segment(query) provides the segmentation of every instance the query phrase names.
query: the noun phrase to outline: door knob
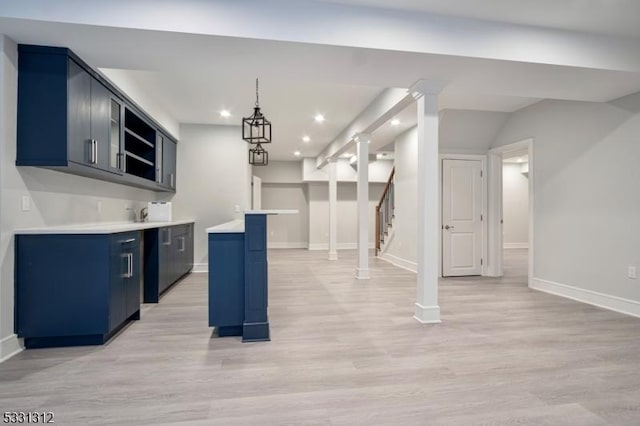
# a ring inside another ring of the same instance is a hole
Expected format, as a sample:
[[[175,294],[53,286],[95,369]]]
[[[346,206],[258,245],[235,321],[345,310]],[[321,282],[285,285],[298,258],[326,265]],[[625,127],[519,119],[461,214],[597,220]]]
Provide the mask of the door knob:
[[[454,229],[454,226],[452,226],[446,225],[444,228],[445,230]]]

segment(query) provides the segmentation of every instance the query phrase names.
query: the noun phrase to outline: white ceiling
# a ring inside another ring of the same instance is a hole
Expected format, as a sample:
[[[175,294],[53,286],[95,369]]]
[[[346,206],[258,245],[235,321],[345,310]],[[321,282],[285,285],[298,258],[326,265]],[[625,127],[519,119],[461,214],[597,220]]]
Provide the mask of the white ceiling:
[[[565,29],[599,34],[640,38],[640,1],[636,0],[481,0],[396,0],[392,2],[388,0],[315,0],[324,2],[409,11],[415,11],[507,23],[520,24],[559,29]]]
[[[603,102],[640,90],[640,74],[636,73],[433,54],[217,36],[4,18],[0,17],[0,30],[20,43],[68,46],[92,66],[102,69],[115,82],[123,78],[134,82],[159,106],[181,123],[238,124],[242,116],[250,114],[254,101],[255,76],[261,77],[261,107],[273,124],[274,142],[268,149],[273,160],[291,160],[295,150],[301,150],[304,156],[315,156],[379,93],[386,87],[407,87],[418,79],[427,78],[449,82],[441,96],[440,109],[512,112],[545,98]],[[467,14],[483,12],[477,1],[395,1],[393,7],[425,10],[437,13],[454,12],[468,4]],[[415,123],[415,112],[409,109],[402,113],[401,125],[396,128],[385,126],[373,136],[391,142],[395,135]],[[487,15],[497,11],[497,6],[504,5],[503,15],[491,15],[506,20],[515,9],[509,4],[523,1],[509,0],[488,2]],[[344,0],[356,4],[392,7],[384,0]],[[520,13],[528,19],[535,19],[538,2],[529,1],[532,14]],[[324,125],[318,125],[311,119],[319,111],[328,118]],[[231,110],[233,117],[223,120],[218,113],[223,107]],[[306,133],[313,141],[305,145],[301,139]]]

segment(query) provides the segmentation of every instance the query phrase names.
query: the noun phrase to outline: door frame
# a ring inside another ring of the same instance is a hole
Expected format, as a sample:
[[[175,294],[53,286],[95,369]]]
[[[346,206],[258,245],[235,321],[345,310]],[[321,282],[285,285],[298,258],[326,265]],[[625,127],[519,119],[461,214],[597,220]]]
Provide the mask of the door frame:
[[[439,181],[440,195],[439,200],[440,204],[439,213],[439,277],[443,277],[442,273],[443,269],[443,261],[442,250],[443,244],[442,219],[443,197],[443,180],[442,173],[444,160],[475,160],[481,162],[482,178],[482,204],[481,211],[483,216],[482,227],[482,256],[483,262],[481,270],[481,276],[487,275],[488,235],[488,217],[487,210],[488,206],[487,167],[487,155],[466,154],[442,153],[439,156]]]
[[[524,149],[528,149],[528,162],[529,170],[528,174],[529,186],[528,233],[528,286],[531,287],[533,277],[534,255],[534,203],[535,199],[534,188],[535,169],[534,164],[534,138],[528,138],[509,144],[491,149],[488,154],[489,164],[489,212],[488,221],[489,231],[488,276],[498,277],[503,275],[503,261],[504,257],[503,236],[503,195],[502,191],[503,179],[502,173],[503,161],[503,154]]]

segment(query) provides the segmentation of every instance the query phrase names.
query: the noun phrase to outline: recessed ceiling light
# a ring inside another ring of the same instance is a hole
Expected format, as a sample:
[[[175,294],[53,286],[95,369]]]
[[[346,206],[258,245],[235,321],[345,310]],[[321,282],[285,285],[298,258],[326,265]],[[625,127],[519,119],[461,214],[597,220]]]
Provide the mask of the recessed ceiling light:
[[[400,124],[400,120],[398,119],[394,119],[389,123],[393,126],[396,126]]]
[[[226,110],[221,110],[220,112],[220,116],[224,118],[227,118],[231,116],[231,115],[230,111]]]
[[[346,158],[350,158],[352,155],[352,154],[347,152],[347,153],[342,154],[342,157]]]
[[[311,140],[309,136],[303,136],[303,139],[302,137],[303,142],[307,143],[311,141],[309,140]]]
[[[518,163],[522,163],[523,162],[523,158],[518,158],[517,161]]]
[[[321,114],[317,114],[314,118],[315,121],[319,123],[321,123],[325,121],[325,117]]]
[[[301,154],[302,153],[298,150],[297,149],[294,153],[294,156],[300,156]]]

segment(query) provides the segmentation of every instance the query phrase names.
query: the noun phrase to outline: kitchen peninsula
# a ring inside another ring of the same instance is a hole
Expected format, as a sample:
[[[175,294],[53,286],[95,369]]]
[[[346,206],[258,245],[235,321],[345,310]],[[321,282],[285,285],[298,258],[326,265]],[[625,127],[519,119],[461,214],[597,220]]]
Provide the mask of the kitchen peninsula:
[[[219,337],[230,336],[242,336],[242,342],[270,341],[270,334],[267,308],[268,304],[267,224],[267,215],[297,214],[299,210],[254,210],[245,212],[245,220],[236,220],[206,229],[208,237],[209,286],[209,326],[216,327]]]
[[[158,302],[159,295],[193,268],[193,220],[166,222],[85,224],[73,226],[58,226],[17,230],[15,234],[16,306],[16,334],[23,338],[26,348],[96,344],[104,343],[131,320],[139,320],[141,299],[145,302]],[[143,293],[140,285],[144,282]]]

